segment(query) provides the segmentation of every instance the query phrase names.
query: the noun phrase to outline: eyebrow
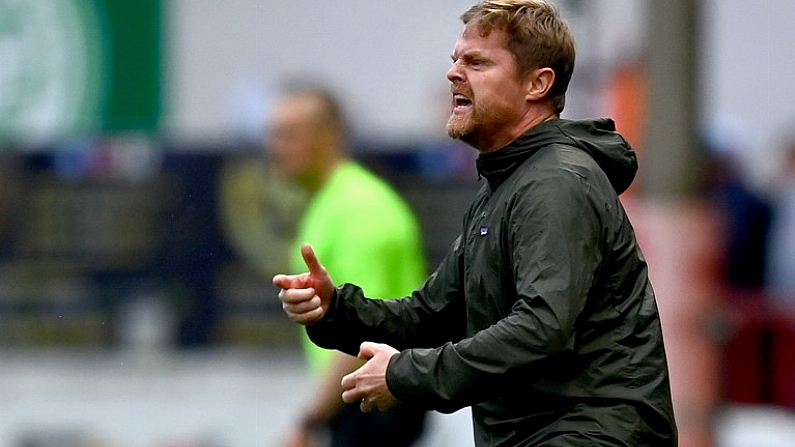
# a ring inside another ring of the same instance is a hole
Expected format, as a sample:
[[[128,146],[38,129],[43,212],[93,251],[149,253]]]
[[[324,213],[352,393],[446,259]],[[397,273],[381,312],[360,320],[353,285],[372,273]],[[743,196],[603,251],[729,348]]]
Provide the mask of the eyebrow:
[[[459,59],[463,59],[467,61],[475,59],[487,59],[481,51],[475,50],[476,51],[466,52],[462,55],[460,55],[455,52],[451,53],[451,58],[453,62],[457,61]]]

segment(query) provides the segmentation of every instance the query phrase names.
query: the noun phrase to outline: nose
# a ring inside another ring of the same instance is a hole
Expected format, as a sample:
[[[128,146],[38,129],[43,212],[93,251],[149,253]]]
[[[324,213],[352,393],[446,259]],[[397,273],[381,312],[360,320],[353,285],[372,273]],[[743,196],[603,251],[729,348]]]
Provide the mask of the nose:
[[[455,63],[453,63],[447,73],[447,79],[452,82],[461,82],[464,78],[459,66]]]

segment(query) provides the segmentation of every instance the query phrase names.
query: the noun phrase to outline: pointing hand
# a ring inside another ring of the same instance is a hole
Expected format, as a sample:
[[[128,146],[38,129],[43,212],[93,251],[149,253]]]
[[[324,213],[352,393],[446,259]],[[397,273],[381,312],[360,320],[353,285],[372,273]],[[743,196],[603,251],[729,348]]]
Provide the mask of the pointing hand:
[[[334,285],[326,269],[319,261],[310,244],[304,244],[301,249],[302,256],[310,272],[297,275],[289,275],[279,274],[273,277],[273,284],[281,289],[278,295],[283,309],[288,316],[299,324],[313,324],[321,320],[328,309],[334,293]]]

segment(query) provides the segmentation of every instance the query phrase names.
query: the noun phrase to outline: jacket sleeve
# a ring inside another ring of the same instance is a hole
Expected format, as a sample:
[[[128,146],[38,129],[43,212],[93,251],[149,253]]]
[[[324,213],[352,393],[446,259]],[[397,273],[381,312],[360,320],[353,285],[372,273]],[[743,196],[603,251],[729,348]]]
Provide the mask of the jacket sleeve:
[[[387,372],[387,384],[398,399],[444,412],[450,412],[493,398],[496,394],[509,393],[518,382],[531,383],[542,373],[547,377],[555,375],[545,368],[561,364],[567,353],[573,352],[575,340],[575,324],[582,310],[602,258],[600,217],[585,181],[574,175],[565,175],[534,182],[517,191],[504,221],[507,229],[503,237],[508,251],[506,259],[511,265],[502,267],[513,275],[517,299],[505,317],[468,338],[431,349],[409,349],[392,357]]]
[[[370,341],[387,344],[399,350],[417,347],[429,347],[438,346],[447,341],[458,341],[465,336],[466,326],[465,303],[461,292],[460,259],[460,236],[434,272],[419,289],[415,290],[410,296],[393,300],[378,300],[365,297],[361,288],[352,284],[343,284],[337,288],[329,311],[319,323],[305,327],[310,339],[320,347],[339,350],[357,356],[361,342]]]

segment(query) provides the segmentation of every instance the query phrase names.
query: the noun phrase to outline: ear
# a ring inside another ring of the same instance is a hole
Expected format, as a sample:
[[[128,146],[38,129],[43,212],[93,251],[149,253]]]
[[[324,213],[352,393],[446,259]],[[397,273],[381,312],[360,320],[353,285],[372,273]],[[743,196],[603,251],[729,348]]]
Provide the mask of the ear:
[[[550,91],[555,79],[555,74],[554,70],[548,67],[542,67],[529,72],[527,80],[527,94],[526,99],[530,101],[538,101],[544,99]]]

